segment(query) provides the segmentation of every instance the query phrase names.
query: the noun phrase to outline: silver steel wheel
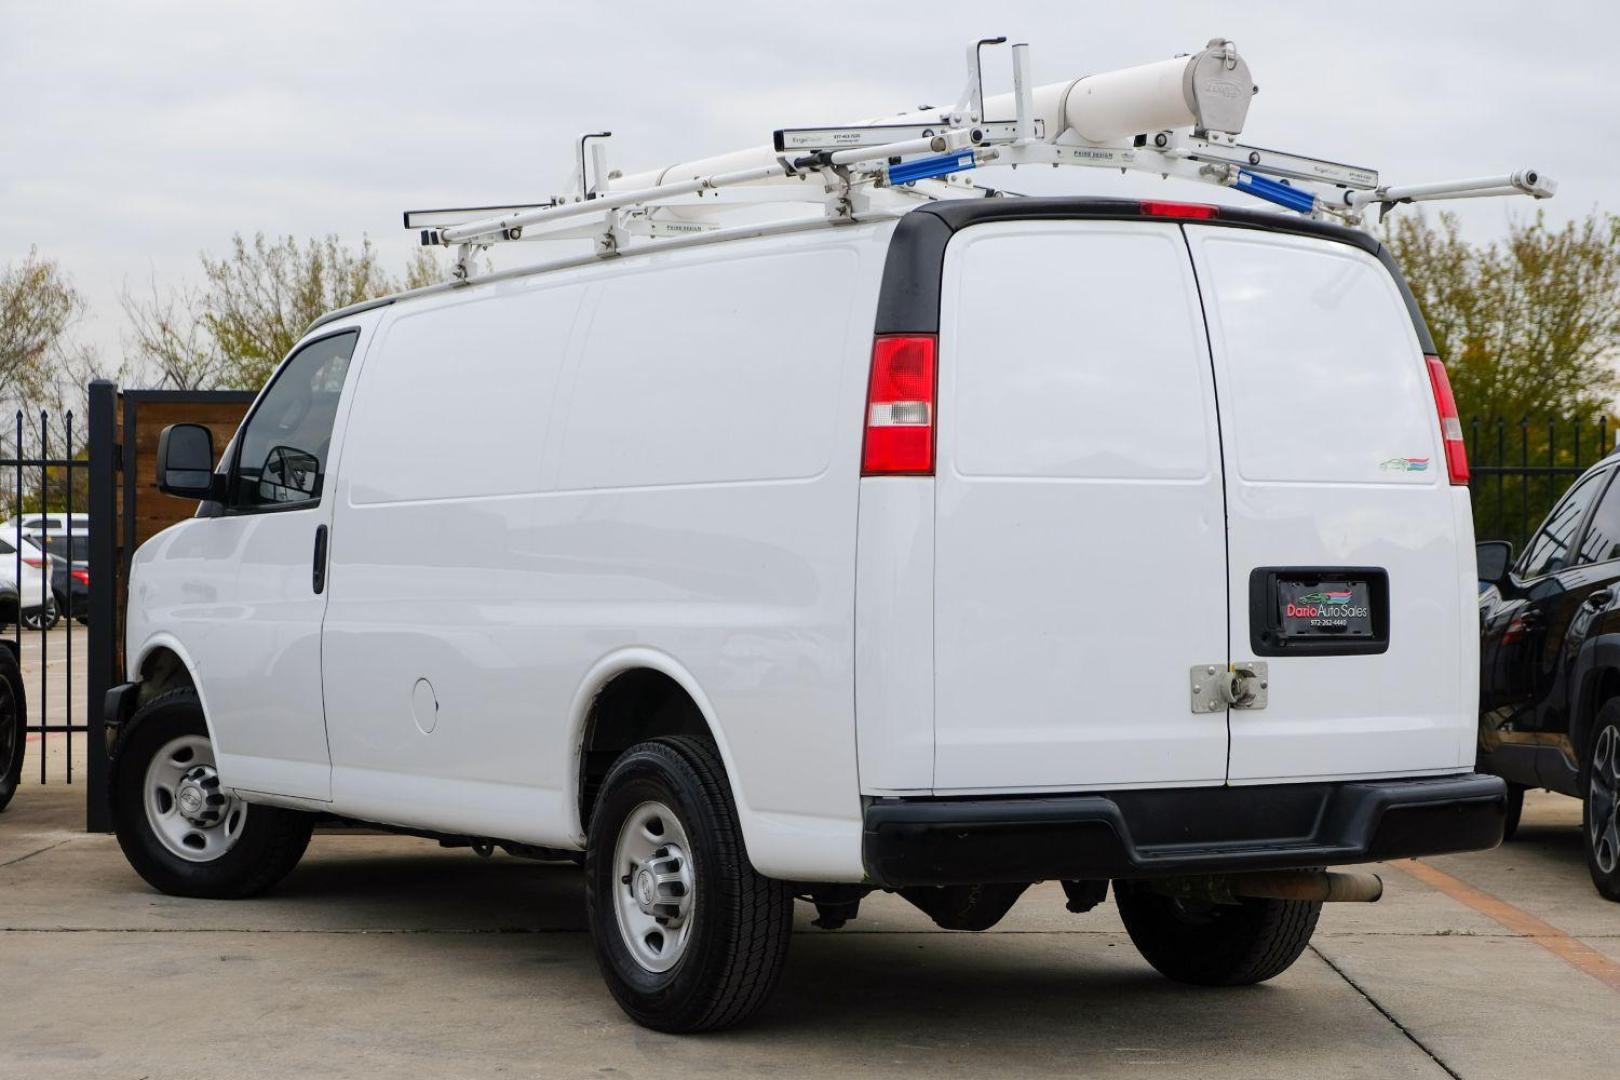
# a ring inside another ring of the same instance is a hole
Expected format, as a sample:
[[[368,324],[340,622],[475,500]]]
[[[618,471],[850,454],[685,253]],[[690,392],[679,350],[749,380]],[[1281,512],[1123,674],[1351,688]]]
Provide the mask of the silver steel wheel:
[[[1594,748],[1590,774],[1587,812],[1592,849],[1597,867],[1604,875],[1613,874],[1620,863],[1620,738],[1614,726],[1607,726],[1600,732]]]
[[[189,862],[211,862],[226,854],[240,837],[248,811],[247,805],[221,791],[210,741],[201,735],[184,735],[167,742],[148,764],[143,789],[148,822],[159,841],[174,855]]]
[[[662,803],[651,801],[640,804],[628,815],[619,833],[614,852],[614,907],[622,940],[639,965],[654,974],[668,971],[681,960],[690,937],[696,889],[688,838],[681,823],[671,810]]]

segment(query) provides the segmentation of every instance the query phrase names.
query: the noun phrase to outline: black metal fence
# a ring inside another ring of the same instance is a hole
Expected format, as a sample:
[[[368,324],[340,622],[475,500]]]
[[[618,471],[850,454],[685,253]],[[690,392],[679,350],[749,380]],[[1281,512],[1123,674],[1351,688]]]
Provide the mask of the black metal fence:
[[[1613,440],[1620,429],[1604,416],[1586,422],[1563,419],[1505,421],[1500,419],[1467,422],[1464,433],[1470,461],[1471,487],[1476,538],[1510,540],[1519,550],[1577,476],[1614,449]]]
[[[40,783],[49,783],[56,769],[51,760],[59,747],[63,777],[70,785],[83,768],[75,759],[74,736],[89,733],[82,687],[75,685],[75,627],[89,618],[88,529],[86,516],[90,463],[84,455],[85,436],[72,411],[59,414],[18,410],[13,430],[0,437],[0,468],[0,506],[5,507],[5,524],[0,527],[0,621],[15,645],[29,701],[24,736]],[[79,647],[79,677],[83,676],[83,645]]]

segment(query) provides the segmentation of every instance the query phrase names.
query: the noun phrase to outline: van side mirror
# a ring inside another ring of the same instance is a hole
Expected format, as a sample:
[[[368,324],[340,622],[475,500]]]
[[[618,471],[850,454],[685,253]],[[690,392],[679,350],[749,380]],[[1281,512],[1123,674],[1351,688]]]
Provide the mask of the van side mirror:
[[[1484,541],[1476,543],[1476,556],[1478,580],[1483,583],[1497,585],[1506,581],[1513,556],[1513,545],[1506,541]]]
[[[198,424],[182,423],[167,426],[161,432],[158,444],[156,467],[157,485],[160,491],[175,497],[204,500],[214,497],[215,489],[213,441],[210,429]]]

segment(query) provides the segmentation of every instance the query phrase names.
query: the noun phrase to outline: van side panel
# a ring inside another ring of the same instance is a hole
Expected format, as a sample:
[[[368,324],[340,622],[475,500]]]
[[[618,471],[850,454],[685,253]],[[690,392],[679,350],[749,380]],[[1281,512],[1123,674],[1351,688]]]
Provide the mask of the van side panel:
[[[451,821],[479,834],[568,847],[583,843],[574,806],[580,714],[600,688],[591,679],[628,648],[682,675],[711,715],[734,788],[750,858],[763,873],[802,880],[859,880],[861,807],[856,780],[852,625],[862,409],[877,284],[891,223],[640,256],[513,283],[584,291],[522,315],[491,315],[509,328],[454,350],[442,334],[446,375],[481,389],[469,398],[437,383],[416,386],[441,418],[411,436],[459,457],[475,496],[448,498],[428,485],[406,492],[381,454],[353,475],[334,540],[332,637],[355,646],[336,645],[328,671],[357,684],[328,708],[340,725],[364,718],[342,749],[351,771],[338,773],[338,799],[370,770],[408,774],[419,784],[365,783],[373,818],[445,829]],[[418,677],[430,679],[437,697],[437,726],[424,736],[412,714],[411,693]],[[495,395],[515,397],[522,415],[491,423],[485,407]],[[347,606],[349,574],[365,582],[363,606]],[[518,303],[504,282],[489,308]],[[518,379],[486,380],[485,371],[517,371],[532,366]],[[443,436],[449,427],[470,431],[465,443]],[[379,437],[397,448],[408,442],[396,431]],[[493,457],[496,479],[475,474]]]
[[[935,513],[934,480],[928,477],[894,476],[865,478],[861,482],[856,609],[856,692],[861,790],[868,795],[924,795],[932,789],[934,758],[934,580]]]
[[[513,671],[525,661],[505,633],[503,581],[509,561],[508,539],[526,527],[530,500],[541,491],[542,457],[574,325],[588,289],[549,275],[459,291],[392,308],[361,378],[340,477],[327,574],[329,602],[322,643],[323,675],[335,800],[344,813],[389,823],[539,842],[534,830],[553,834],[566,809],[561,792],[538,781],[533,763],[562,753],[531,718],[532,702],[517,698]]]

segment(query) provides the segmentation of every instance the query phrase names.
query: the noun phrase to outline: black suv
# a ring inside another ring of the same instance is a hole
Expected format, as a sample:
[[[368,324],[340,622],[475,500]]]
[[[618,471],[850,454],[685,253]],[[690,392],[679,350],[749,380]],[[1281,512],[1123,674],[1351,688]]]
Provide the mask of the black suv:
[[[1609,900],[1620,901],[1620,479],[1619,453],[1595,465],[1571,486],[1516,561],[1507,542],[1489,541],[1478,544],[1481,631],[1479,770],[1504,777],[1512,787],[1509,828],[1515,827],[1525,788],[1539,786],[1584,800],[1583,831],[1588,864],[1597,890]]]

